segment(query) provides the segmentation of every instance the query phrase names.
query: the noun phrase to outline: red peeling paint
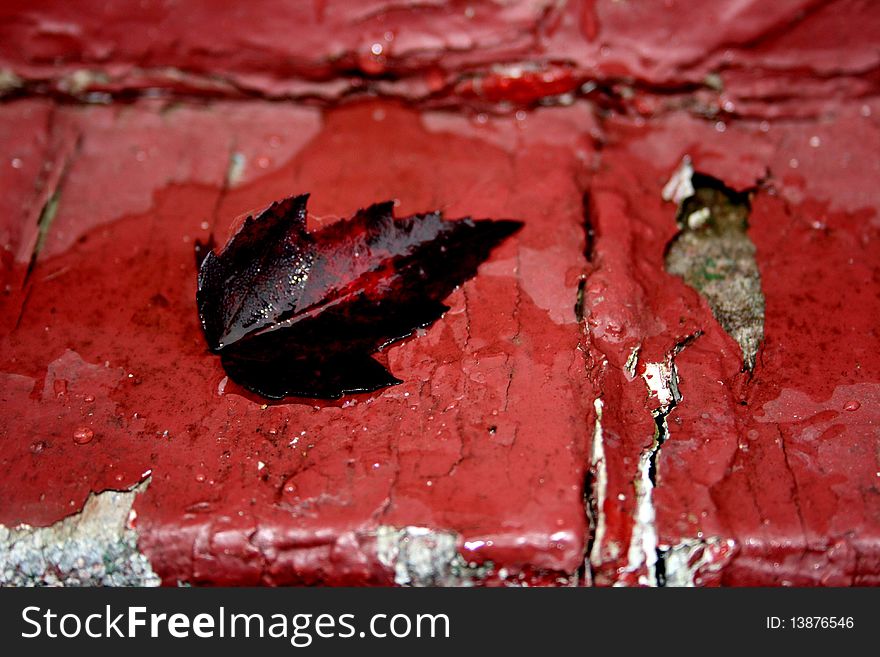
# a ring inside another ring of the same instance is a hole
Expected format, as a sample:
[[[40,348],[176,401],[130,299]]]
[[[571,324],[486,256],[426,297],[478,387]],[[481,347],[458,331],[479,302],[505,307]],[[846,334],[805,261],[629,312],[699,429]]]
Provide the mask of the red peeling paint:
[[[502,564],[511,574],[571,573],[578,569],[587,535],[582,502],[583,455],[588,433],[583,420],[590,397],[582,389],[572,304],[583,235],[572,154],[567,149],[539,143],[513,154],[479,139],[426,131],[418,113],[389,104],[369,104],[329,113],[318,136],[285,165],[254,183],[223,189],[219,170],[214,185],[171,185],[155,190],[149,211],[122,218],[89,216],[67,251],[40,259],[30,278],[27,307],[16,330],[2,341],[2,368],[14,384],[6,415],[19,418],[5,429],[2,523],[51,523],[79,507],[89,490],[129,487],[151,471],[151,486],[135,505],[142,546],[165,581],[262,583],[386,581],[386,570],[366,546],[380,525],[417,525],[458,532],[462,539],[484,541],[470,558]],[[498,250],[477,276],[446,300],[452,309],[425,333],[386,351],[391,367],[406,383],[376,394],[350,397],[337,404],[287,404],[268,406],[239,392],[207,351],[195,311],[194,238],[207,236],[206,219],[227,217],[293,190],[312,190],[317,215],[346,214],[374,198],[399,198],[402,212],[442,206],[450,213],[523,217],[527,228]],[[519,283],[518,253],[523,249],[552,252],[570,261],[574,276],[531,281],[529,290],[545,305],[544,288],[569,287],[558,308],[541,309]],[[191,136],[211,139],[215,108],[166,119],[185,121]],[[120,130],[133,145],[141,139],[128,110],[119,110]],[[71,176],[63,193],[85,198],[85,179]],[[95,434],[91,443],[81,445],[73,438],[82,425]],[[69,391],[58,399],[50,383],[63,374]],[[519,123],[510,120],[485,129],[520,132]],[[29,446],[39,436],[51,437],[37,455]],[[535,115],[528,129],[540,134],[542,115]],[[74,229],[75,205],[66,209],[67,225]],[[171,171],[189,163],[161,160]],[[91,124],[83,120],[84,143],[89,143]],[[86,120],[91,110],[65,110]],[[426,165],[435,173],[429,181],[420,174]],[[539,179],[545,186],[538,190],[524,182]]]
[[[804,176],[822,178],[815,192],[834,186],[846,211],[829,212],[828,202],[786,202],[793,181],[773,163],[784,157],[805,157],[817,125],[783,124],[770,130],[807,145],[775,152],[760,126],[735,123],[724,135],[683,116],[675,118],[676,131],[620,125],[621,139],[602,154],[608,172],[594,178],[592,214],[597,235],[593,271],[587,280],[593,378],[604,393],[605,454],[610,471],[607,510],[611,514],[594,575],[598,582],[637,581],[645,568],[629,569],[635,508],[634,465],[650,444],[654,429],[649,411],[658,407],[639,376],[632,379],[621,369],[632,348],[640,344],[639,363],[665,361],[677,343],[699,330],[703,333],[674,357],[682,399],[668,417],[669,434],[657,463],[657,485],[652,494],[658,544],[663,550],[689,542],[728,541],[734,551],[720,572],[695,572],[696,583],[822,585],[876,584],[880,565],[880,511],[876,413],[864,409],[880,392],[880,362],[874,318],[880,313],[875,287],[880,266],[873,243],[877,238],[877,193],[862,206],[846,193],[855,186],[846,167],[833,170],[825,164],[840,157],[872,167],[876,126],[855,120],[852,105],[840,107],[838,113],[864,132],[861,146],[849,140],[845,152],[829,138],[825,153]],[[766,301],[765,339],[754,374],[742,373],[739,349],[720,328],[696,293],[663,271],[663,248],[674,232],[674,206],[660,202],[659,192],[683,143],[698,170],[736,173],[757,154],[768,153],[766,177],[754,200],[749,233],[755,243]],[[660,165],[638,153],[667,153]],[[701,136],[695,149],[681,135]],[[856,416],[845,411],[852,400],[859,402]],[[835,131],[846,134],[843,123]]]

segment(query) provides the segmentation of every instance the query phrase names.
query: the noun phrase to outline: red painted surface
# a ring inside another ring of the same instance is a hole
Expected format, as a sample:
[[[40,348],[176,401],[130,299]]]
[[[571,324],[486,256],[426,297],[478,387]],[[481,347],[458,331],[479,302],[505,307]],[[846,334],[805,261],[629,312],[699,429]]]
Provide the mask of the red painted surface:
[[[577,346],[580,336],[572,308],[582,241],[575,157],[568,148],[542,142],[543,134],[570,129],[564,114],[551,109],[530,119],[449,132],[442,122],[390,104],[367,104],[328,113],[316,138],[271,174],[221,193],[224,166],[216,166],[214,184],[160,184],[145,211],[121,217],[95,217],[89,200],[109,179],[83,179],[72,165],[55,228],[74,244],[62,252],[43,256],[28,281],[27,302],[16,330],[3,341],[5,408],[4,440],[13,447],[3,455],[3,522],[50,523],[80,506],[89,490],[130,486],[151,470],[153,483],[135,508],[143,546],[165,579],[252,583],[384,581],[387,576],[367,547],[378,524],[421,525],[458,531],[463,539],[486,542],[465,556],[505,564],[514,576],[520,569],[566,573],[578,569],[586,534],[581,489],[587,429],[583,420],[590,397],[582,389]],[[295,403],[265,407],[226,384],[219,362],[208,353],[195,310],[194,238],[205,237],[214,211],[222,221],[294,189],[311,190],[316,218],[349,213],[375,198],[399,198],[402,213],[443,206],[451,214],[522,217],[527,227],[499,249],[478,275],[447,299],[453,309],[424,335],[387,350],[391,367],[406,383],[373,395],[355,396],[335,405]],[[153,112],[134,106],[115,110],[65,108],[81,124],[83,149],[100,150],[109,161],[133,159],[152,134],[138,132],[139,116],[149,125]],[[184,122],[190,138],[214,139],[213,117],[228,109],[218,105],[200,112],[167,113],[163,121]],[[150,174],[159,178],[202,161],[204,151],[192,150],[188,159],[162,158]],[[279,108],[276,128],[296,132],[295,112]],[[121,198],[144,181],[114,177]],[[94,129],[96,115],[112,114],[118,130]],[[82,446],[73,439],[80,426],[94,431],[94,440]],[[517,152],[481,137],[504,135]],[[247,167],[259,166],[260,150],[246,153]],[[35,453],[31,445],[39,436],[46,445]],[[75,180],[90,188],[75,193]],[[66,380],[63,394],[53,385]]]
[[[607,129],[619,137],[602,155],[606,173],[596,176],[591,187],[596,242],[593,273],[588,278],[593,377],[605,400],[606,457],[609,464],[610,519],[598,581],[619,581],[618,568],[627,568],[635,500],[632,484],[634,463],[651,442],[654,426],[648,410],[660,406],[656,398],[646,399],[644,382],[620,371],[632,347],[641,344],[640,362],[662,362],[677,342],[699,330],[704,333],[675,356],[682,399],[668,417],[670,436],[662,448],[653,498],[660,546],[674,546],[690,540],[734,541],[722,558],[722,573],[704,572],[703,583],[825,585],[877,584],[880,571],[880,508],[876,401],[880,360],[877,356],[878,276],[876,193],[865,188],[850,167],[878,168],[876,104],[851,103],[839,107],[823,125],[779,122],[766,132],[756,123],[731,123],[724,132],[680,114],[640,128],[618,122]],[[658,190],[683,153],[691,153],[696,167],[742,187],[754,186],[769,173],[754,199],[749,234],[755,243],[766,301],[765,341],[752,377],[741,372],[738,346],[724,334],[697,293],[663,271],[663,246],[674,236],[673,207],[660,201]],[[862,136],[858,143],[849,137],[855,130]],[[640,571],[623,575],[634,582]]]
[[[701,584],[877,584],[880,571],[878,284],[880,105],[877,100],[876,2],[690,3],[597,2],[484,4],[413,9],[376,3],[259,4],[235,18],[193,1],[177,12],[152,2],[135,9],[52,2],[4,5],[0,19],[0,63],[14,75],[0,113],[3,273],[0,355],[0,523],[49,524],[80,508],[89,491],[132,486],[150,473],[151,485],[135,506],[142,547],[167,583],[388,583],[393,575],[376,558],[374,539],[378,525],[416,525],[457,532],[463,556],[537,583],[576,572],[591,548],[590,581],[637,584],[649,575],[636,521],[638,461],[651,444],[658,401],[644,385],[644,363],[663,362],[684,338],[702,332],[675,356],[682,401],[670,412],[651,501],[658,546],[704,545],[690,574]],[[304,190],[312,193],[310,222],[319,227],[380,198],[399,198],[398,215],[441,208],[448,214],[521,218],[527,224],[446,301],[453,309],[426,333],[387,351],[403,386],[330,404],[267,405],[230,385],[204,345],[195,308],[194,240],[214,231],[223,242],[232,216]],[[674,209],[659,192],[685,153],[702,170],[738,189],[758,187],[749,224],[766,299],[765,341],[752,377],[740,372],[740,353],[696,293],[662,268],[664,247],[675,234]],[[595,398],[601,397],[606,484],[602,535],[590,531],[582,493],[592,460]],[[137,96],[146,88],[190,97],[182,103],[143,98],[106,107],[58,104],[34,94]],[[364,90],[422,103],[412,107],[385,100],[317,108],[263,98],[339,99]],[[57,192],[58,210],[29,276],[41,208]],[[585,322],[578,324],[573,310],[579,276],[585,275]],[[586,192],[595,241],[587,262],[582,196]],[[638,344],[640,367],[632,378],[623,367]],[[572,104],[504,115],[549,100]],[[238,100],[195,103],[193,94]]]
[[[590,80],[614,88],[633,86],[668,92],[701,86],[710,72],[721,76],[726,94],[719,100],[737,101],[736,113],[805,114],[805,106],[828,103],[829,96],[866,94],[876,86],[879,55],[874,47],[880,24],[878,4],[861,0],[796,0],[776,3],[705,0],[623,3],[612,0],[519,0],[504,3],[459,1],[422,4],[381,0],[353,3],[343,0],[288,3],[281,0],[262,0],[222,13],[211,0],[190,0],[178,6],[155,0],[132,4],[87,0],[74,4],[57,0],[13,0],[0,7],[0,60],[25,87],[80,97],[91,92],[126,95],[147,89],[200,96],[335,99],[365,91],[454,105],[472,92],[486,103],[530,104]]]

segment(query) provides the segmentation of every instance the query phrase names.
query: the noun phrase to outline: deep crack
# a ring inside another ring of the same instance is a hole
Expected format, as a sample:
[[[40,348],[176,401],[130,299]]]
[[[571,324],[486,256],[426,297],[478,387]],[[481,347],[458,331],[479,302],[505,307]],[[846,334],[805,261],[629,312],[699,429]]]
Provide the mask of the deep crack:
[[[665,551],[660,548],[656,525],[656,511],[653,499],[653,492],[659,482],[658,462],[662,446],[670,437],[667,418],[682,399],[678,386],[678,377],[675,362],[675,356],[703,333],[698,331],[677,343],[668,354],[665,363],[646,363],[643,377],[651,395],[657,397],[660,406],[651,412],[656,425],[651,445],[643,451],[639,459],[637,474],[634,484],[636,500],[633,528],[629,546],[627,571],[638,575],[639,583],[648,586],[664,586],[666,581]],[[641,576],[642,568],[646,574]]]

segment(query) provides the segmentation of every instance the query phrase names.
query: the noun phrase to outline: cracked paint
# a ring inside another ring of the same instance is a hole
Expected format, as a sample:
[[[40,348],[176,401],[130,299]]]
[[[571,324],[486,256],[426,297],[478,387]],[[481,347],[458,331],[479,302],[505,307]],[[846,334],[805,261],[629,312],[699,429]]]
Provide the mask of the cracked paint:
[[[643,377],[650,394],[658,399],[659,407],[651,413],[656,424],[652,443],[639,457],[636,478],[633,483],[635,498],[635,510],[625,573],[635,575],[640,585],[657,586],[658,538],[653,493],[658,477],[658,463],[661,446],[669,439],[668,415],[681,400],[674,360],[674,354],[670,354],[666,363],[645,363]],[[622,577],[622,583],[628,581]]]
[[[394,571],[394,583],[401,586],[472,586],[482,580],[492,568],[491,562],[483,565],[470,564],[459,554],[457,545],[461,538],[456,533],[413,526],[401,528],[381,525],[376,531],[376,548],[379,561]],[[482,545],[484,541],[473,541],[463,547],[474,549]]]
[[[603,401],[597,398],[594,402],[594,410],[596,417],[592,443],[591,466],[591,485],[586,492],[587,497],[586,504],[587,512],[591,520],[592,540],[592,545],[587,557],[587,568],[591,562],[599,563],[602,552],[605,547],[604,542],[605,538],[607,517],[604,509],[607,499],[608,475],[605,461],[604,442],[602,431],[602,415],[604,407]]]
[[[688,540],[667,548],[661,548],[664,564],[664,576],[665,586],[672,587],[692,587],[704,585],[708,577],[722,570],[732,558],[736,545],[733,540],[712,537]]]
[[[524,275],[515,243],[501,246],[495,264],[450,296],[447,318],[420,337],[382,351],[392,369],[406,373],[406,384],[378,394],[350,396],[335,404],[268,404],[249,398],[206,358],[192,301],[193,238],[206,234],[212,217],[231,217],[294,185],[315,191],[310,223],[323,224],[378,196],[400,199],[399,213],[444,205],[447,212],[522,216],[533,226],[519,244],[536,252],[551,250],[564,260],[580,260],[580,191],[568,172],[575,166],[567,149],[537,143],[521,152],[507,152],[481,139],[426,133],[416,111],[379,101],[326,113],[322,132],[276,172],[269,171],[258,184],[227,185],[228,150],[212,165],[213,185],[178,185],[167,173],[199,169],[204,154],[194,150],[191,161],[167,160],[150,175],[160,182],[150,212],[117,218],[103,205],[87,216],[74,212],[94,191],[74,163],[50,235],[84,216],[71,248],[59,253],[45,250],[37,262],[22,323],[0,346],[11,406],[41,408],[41,413],[21,416],[28,426],[4,427],[4,439],[19,445],[4,457],[21,465],[6,480],[5,519],[37,508],[42,522],[53,522],[81,505],[91,487],[153,470],[153,485],[136,503],[142,547],[165,582],[324,583],[388,581],[386,570],[362,543],[377,526],[445,528],[475,547],[468,560],[499,563],[514,583],[568,580],[582,563],[586,522],[582,506],[582,482],[589,431],[579,420],[587,406],[579,381],[568,374],[577,366],[578,325],[553,321],[572,313],[568,297],[537,307],[517,282]],[[56,397],[53,379],[42,380],[60,345],[76,345],[77,366],[95,379],[64,375],[67,391]],[[392,155],[419,143],[424,161],[447,161],[430,181]],[[183,114],[193,138],[215,131],[216,108]],[[514,168],[525,178],[540,177],[563,192],[551,199],[509,178]],[[34,473],[53,479],[51,503],[38,499],[46,487],[16,487]],[[542,287],[555,288],[558,279],[535,277],[530,290],[543,298]],[[80,446],[71,437],[84,425],[95,437]],[[141,202],[142,179],[120,194]],[[36,456],[28,445],[47,433],[53,437]],[[398,129],[392,133],[373,118],[379,108]],[[145,108],[105,118],[136,122]],[[38,381],[47,399],[27,402]],[[477,193],[487,183],[504,192],[493,197]],[[68,459],[69,481],[53,464]],[[278,121],[295,115],[282,107]],[[364,167],[384,174],[361,176]],[[84,146],[96,139],[85,132]]]
[[[161,580],[153,571],[146,557],[137,547],[137,532],[131,527],[136,515],[131,508],[136,496],[150,484],[146,482],[128,491],[108,491],[90,495],[81,511],[47,527],[39,528],[23,524],[13,527],[0,526],[0,586],[158,586]]]

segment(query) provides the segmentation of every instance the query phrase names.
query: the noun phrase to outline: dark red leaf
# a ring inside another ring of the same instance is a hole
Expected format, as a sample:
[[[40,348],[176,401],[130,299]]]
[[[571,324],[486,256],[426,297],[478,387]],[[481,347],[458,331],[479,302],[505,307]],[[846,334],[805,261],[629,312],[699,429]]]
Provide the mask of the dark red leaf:
[[[369,355],[439,319],[448,308],[441,302],[456,287],[474,275],[493,247],[523,226],[519,221],[462,219],[447,222],[439,212],[394,219],[391,202],[373,205],[352,217],[311,233],[306,229],[306,194],[279,201],[248,218],[219,254],[209,249],[200,253],[197,301],[202,324],[210,349],[220,354],[226,372],[235,382],[265,397],[279,399],[288,396],[337,398],[346,393],[371,391],[401,382]]]

